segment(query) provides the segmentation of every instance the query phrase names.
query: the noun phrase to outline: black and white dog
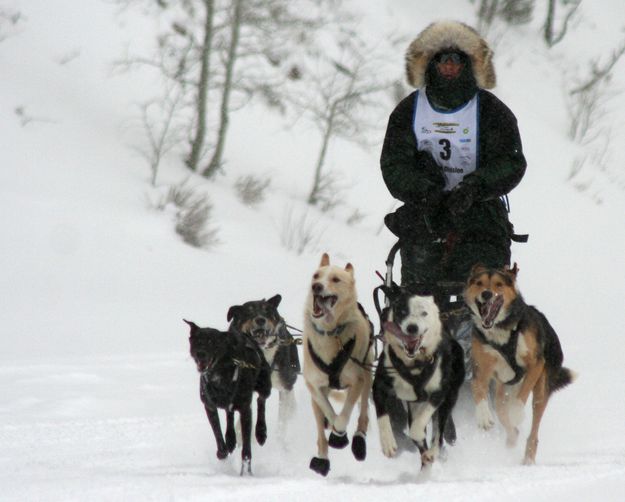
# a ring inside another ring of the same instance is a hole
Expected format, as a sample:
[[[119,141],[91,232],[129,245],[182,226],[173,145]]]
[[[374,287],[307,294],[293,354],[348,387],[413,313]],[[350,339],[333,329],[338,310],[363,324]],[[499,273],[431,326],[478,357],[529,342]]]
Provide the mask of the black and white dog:
[[[271,376],[272,387],[279,390],[279,426],[281,430],[285,427],[288,419],[292,417],[295,407],[293,388],[301,369],[297,348],[294,337],[288,332],[285,322],[278,312],[278,308],[282,297],[278,294],[267,300],[249,301],[243,304],[230,307],[227,314],[227,319],[230,323],[229,331],[243,334],[249,337],[259,346],[266,361],[272,371]]]
[[[418,448],[421,454],[422,468],[432,463],[438,455],[443,444],[444,432],[464,379],[463,351],[459,344],[444,330],[434,296],[426,290],[415,293],[395,285],[382,288],[390,302],[390,306],[383,318],[384,349],[379,358],[372,391],[378,421],[382,451],[386,457],[396,456],[398,449],[397,441],[391,425],[390,408],[399,400],[407,412],[403,427],[408,427],[408,436]],[[432,444],[428,447],[426,436],[426,427],[433,419]]]
[[[190,353],[196,364],[200,377],[200,396],[216,440],[218,459],[224,459],[236,448],[236,434],[234,424],[234,411],[238,412],[240,416],[242,440],[242,460],[241,475],[251,474],[251,438],[252,416],[251,405],[254,391],[259,394],[255,435],[257,441],[261,446],[266,442],[267,430],[265,419],[265,402],[271,392],[270,369],[256,345],[244,335],[219,331],[211,328],[200,328],[195,323],[184,320],[190,326]],[[217,409],[224,409],[226,413],[226,433],[224,439]]]

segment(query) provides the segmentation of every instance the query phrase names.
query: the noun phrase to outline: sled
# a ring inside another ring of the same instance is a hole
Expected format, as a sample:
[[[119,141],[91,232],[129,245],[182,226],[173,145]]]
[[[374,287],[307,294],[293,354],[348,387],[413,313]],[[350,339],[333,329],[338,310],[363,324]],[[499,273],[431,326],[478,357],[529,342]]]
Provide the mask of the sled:
[[[469,312],[464,303],[463,294],[465,283],[454,281],[439,281],[434,285],[439,293],[441,319],[449,333],[456,339],[463,349],[465,366],[465,380],[470,380],[472,376],[471,341],[472,323]],[[380,332],[375,338],[375,359],[378,360],[378,353],[377,341],[381,340],[384,332],[383,327],[390,304],[389,298],[385,296],[384,307],[381,307],[379,294],[384,285],[388,288],[398,284],[393,279],[393,270],[395,258],[402,245],[401,238],[390,249],[386,262],[386,272],[384,276],[378,273],[384,284],[375,288],[373,292],[374,304],[380,320]]]

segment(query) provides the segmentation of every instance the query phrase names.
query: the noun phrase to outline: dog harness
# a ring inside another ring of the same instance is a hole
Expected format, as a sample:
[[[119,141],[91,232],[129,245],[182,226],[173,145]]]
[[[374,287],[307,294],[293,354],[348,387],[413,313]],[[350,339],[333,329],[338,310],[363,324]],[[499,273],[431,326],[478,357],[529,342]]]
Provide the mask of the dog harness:
[[[343,332],[347,325],[347,323],[340,325],[339,325],[334,329],[330,331],[326,331],[321,329],[313,322],[311,322],[311,324],[315,332],[318,334],[326,336],[338,336]]]
[[[508,342],[502,345],[498,344],[487,339],[481,331],[476,327],[474,327],[473,334],[479,341],[491,347],[501,354],[501,355],[513,371],[515,375],[511,380],[504,383],[507,385],[513,385],[519,382],[525,374],[525,369],[516,363],[516,352],[520,330],[518,326],[511,332]]]
[[[330,388],[339,390],[343,388],[340,384],[340,375],[346,363],[351,357],[355,344],[355,338],[351,338],[346,344],[342,346],[340,350],[330,364],[326,364],[318,355],[314,350],[309,339],[308,342],[308,350],[315,365],[328,376]]]
[[[392,366],[403,379],[412,385],[414,393],[417,397],[417,401],[426,401],[428,398],[428,394],[424,389],[425,384],[430,380],[436,368],[436,364],[440,355],[438,350],[431,358],[423,361],[415,360],[413,365],[409,367],[396,355],[393,349],[389,347],[388,353]],[[417,374],[411,372],[415,369],[423,370]]]

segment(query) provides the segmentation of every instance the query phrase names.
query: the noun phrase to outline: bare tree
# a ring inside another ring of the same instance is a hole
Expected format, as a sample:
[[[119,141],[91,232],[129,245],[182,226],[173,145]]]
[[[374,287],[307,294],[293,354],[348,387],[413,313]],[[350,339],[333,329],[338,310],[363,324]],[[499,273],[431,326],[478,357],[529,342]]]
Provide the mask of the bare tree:
[[[221,166],[229,120],[229,106],[235,65],[241,30],[243,0],[233,0],[231,17],[229,21],[230,29],[230,40],[228,46],[227,55],[225,61],[225,73],[224,82],[222,87],[219,124],[216,143],[210,160],[207,167],[203,170],[202,175],[208,178],[213,177]]]
[[[151,176],[150,181],[152,186],[156,186],[156,181],[161,161],[164,156],[176,146],[183,137],[183,130],[175,120],[183,94],[178,88],[174,87],[165,93],[164,99],[152,99],[140,105],[141,113],[141,122],[146,138],[146,144],[135,148],[140,155],[145,158],[150,167]]]
[[[561,0],[563,7],[567,9],[560,27],[557,34],[556,33],[555,25],[557,0],[548,0],[547,7],[547,13],[544,28],[544,39],[548,47],[552,47],[561,41],[567,33],[569,23],[581,3],[581,0]]]
[[[125,66],[146,65],[156,69],[165,79],[176,82],[185,92],[179,106],[186,110],[190,124],[189,153],[185,157],[185,163],[190,169],[210,178],[221,170],[231,112],[257,93],[272,97],[273,103],[282,104],[278,88],[288,79],[287,65],[289,48],[304,44],[307,33],[321,28],[325,23],[318,5],[339,4],[341,0],[205,0],[157,1],[155,6],[154,0],[116,0],[124,6],[149,3],[153,11],[169,20],[167,31],[158,37],[156,54],[146,57],[131,57],[126,59]],[[235,93],[241,98],[235,101],[233,97]],[[209,152],[209,160],[203,162]]]
[[[233,93],[237,93],[244,101],[260,93],[271,106],[283,108],[284,100],[280,95],[286,81],[293,76],[289,72],[291,68],[285,69],[290,59],[291,46],[305,47],[308,39],[312,40],[311,34],[328,25],[342,20],[342,14],[336,10],[329,10],[330,14],[325,14],[321,7],[337,7],[341,0],[233,0],[231,4],[228,16],[225,24],[229,26],[229,35],[225,40],[222,60],[223,78],[220,86],[220,110],[214,149],[209,162],[202,174],[209,178],[215,175],[222,166],[230,113],[241,105],[232,103]]]
[[[495,18],[497,11],[499,0],[480,0],[478,11],[478,30],[481,32],[486,32],[493,22]]]
[[[366,141],[365,133],[375,125],[367,114],[380,105],[380,93],[389,89],[392,85],[392,79],[379,76],[386,73],[382,70],[384,64],[382,58],[375,55],[375,50],[369,47],[352,32],[344,31],[338,45],[339,51],[336,57],[328,55],[319,61],[314,69],[305,74],[307,92],[291,98],[292,105],[313,123],[320,135],[320,144],[314,168],[313,182],[307,200],[309,204],[316,205],[325,197],[323,193],[333,189],[335,185],[323,170],[331,141],[335,138],[342,138],[349,141],[362,143]]]
[[[183,128],[187,130],[188,145],[189,150],[183,154],[185,165],[195,172],[206,151],[208,122],[209,94],[211,78],[211,56],[213,52],[213,39],[217,29],[214,25],[216,14],[215,0],[182,0],[174,2],[147,0],[115,0],[124,8],[143,6],[145,15],[157,17],[166,28],[157,35],[152,53],[141,55],[126,55],[116,66],[126,70],[140,67],[154,70],[157,76],[162,79],[162,95],[153,99],[167,101],[175,88],[178,98],[175,102],[178,109],[174,111],[162,106],[163,116],[159,119],[164,123],[158,126],[154,123],[155,117],[150,118],[150,130],[146,129],[146,134],[149,138],[154,128],[159,127],[163,130],[179,130]],[[177,117],[175,127],[164,126],[173,116]]]
[[[584,145],[586,153],[576,157],[571,168],[569,179],[578,190],[590,194],[588,190],[593,182],[596,172],[608,178],[610,182],[622,187],[624,185],[619,163],[609,161],[613,155],[612,142],[612,137],[615,130],[614,119],[609,119],[610,111],[608,104],[614,97],[617,92],[613,89],[611,78],[616,67],[625,53],[625,42],[621,42],[617,48],[611,51],[607,59],[591,62],[588,76],[567,93],[569,118],[569,135],[570,139],[580,144]],[[583,176],[581,173],[586,171],[589,166],[594,169],[593,176]],[[592,199],[597,203],[601,203],[601,199],[596,194]]]
[[[527,23],[531,21],[533,13],[535,0],[480,0],[477,13],[478,21],[478,30],[484,33],[488,32],[495,19],[499,18],[511,25],[518,25]]]
[[[625,42],[622,42],[620,46],[612,51],[607,61],[600,67],[598,62],[592,62],[590,76],[586,82],[571,91],[572,95],[586,92],[587,91],[594,87],[602,81],[609,79],[613,69],[625,53]]]
[[[606,87],[615,67],[625,53],[625,41],[620,46],[613,50],[607,60],[602,64],[596,61],[591,63],[590,73],[587,79],[569,92],[570,103],[569,107],[570,121],[569,137],[575,141],[588,143],[594,139],[589,133],[595,129],[594,125],[599,122],[604,113],[601,103],[609,99],[609,94]]]
[[[214,0],[201,0],[204,8],[203,39],[200,49],[199,57],[200,63],[200,70],[197,82],[197,99],[195,109],[195,129],[191,143],[191,150],[186,161],[187,166],[193,171],[197,170],[202,153],[206,135],[206,118],[208,101],[207,97],[209,84],[210,72],[210,64],[212,49],[212,42],[214,34],[214,27],[215,5]],[[189,37],[191,47],[194,38],[192,34],[187,35],[186,28],[178,28],[186,31],[182,33]],[[184,64],[185,60],[183,57],[179,63]]]

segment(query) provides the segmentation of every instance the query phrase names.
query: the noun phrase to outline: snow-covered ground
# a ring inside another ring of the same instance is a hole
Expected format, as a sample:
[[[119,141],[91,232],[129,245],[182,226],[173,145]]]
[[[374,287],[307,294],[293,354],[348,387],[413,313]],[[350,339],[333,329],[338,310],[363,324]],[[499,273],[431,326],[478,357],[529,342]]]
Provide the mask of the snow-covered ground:
[[[602,2],[602,12],[588,11],[577,27],[581,35],[546,54],[533,27],[519,28],[500,38],[495,48],[499,83],[496,92],[517,114],[529,165],[526,177],[510,198],[516,231],[530,233],[530,243],[512,247],[525,299],[545,311],[561,337],[566,365],[580,374],[576,383],[553,397],[543,420],[536,466],[521,467],[522,447],[507,451],[501,431],[482,433],[475,428],[470,401],[462,400],[456,413],[459,439],[445,463],[437,464],[428,480],[418,477],[418,459],[408,453],[389,461],[380,452],[375,419],[370,423],[368,460],[358,464],[348,451],[331,451],[332,470],[326,479],[307,469],[316,448],[314,423],[303,381],[296,383],[297,413],[286,432],[277,430],[277,395],[268,404],[269,439],[264,447],[253,444],[253,478],[239,478],[239,451],[222,463],[216,459],[214,440],[197,394],[198,378],[188,353],[187,330],[181,318],[224,329],[229,305],[282,293],[281,313],[291,325],[299,326],[309,276],[326,250],[337,263],[353,262],[362,304],[373,315],[371,293],[393,239],[379,224],[393,203],[382,182],[377,163],[379,146],[365,152],[342,142],[333,143],[328,167],[342,172],[350,188],[348,198],[366,217],[357,226],[347,226],[342,218],[309,213],[320,239],[317,247],[298,256],[279,244],[287,212],[301,213],[318,142],[315,132],[300,124],[287,132],[256,107],[235,114],[227,154],[227,175],[210,184],[192,176],[187,183],[210,193],[221,243],[209,252],[184,245],[174,232],[170,214],[152,208],[163,189],[149,187],[149,170],[128,146],[136,139],[128,126],[133,104],[148,85],[138,75],[111,75],[110,63],[121,55],[126,42],[150,27],[115,13],[110,3],[95,0],[6,2],[22,10],[27,20],[11,37],[1,42],[0,203],[2,244],[0,254],[0,500],[245,500],[399,500],[411,498],[451,501],[523,500],[618,501],[625,491],[625,353],[621,336],[625,326],[623,269],[625,194],[619,183],[589,169],[582,174],[591,185],[584,193],[566,180],[574,157],[584,149],[567,141],[562,60],[583,64],[596,48],[616,47],[625,10],[618,0]],[[362,30],[374,30],[378,24],[411,37],[436,18],[454,18],[473,23],[473,5],[461,0],[442,0],[425,8],[423,2],[395,1],[368,7]],[[249,172],[272,176],[270,197],[257,208],[244,207],[234,195],[233,179]],[[172,161],[160,173],[159,184],[179,183],[190,175]],[[611,114],[617,141],[624,124],[622,97],[616,96]],[[615,71],[615,86],[625,88],[623,63]],[[622,151],[615,150],[611,164],[623,164]],[[529,429],[529,408],[523,434]]]

